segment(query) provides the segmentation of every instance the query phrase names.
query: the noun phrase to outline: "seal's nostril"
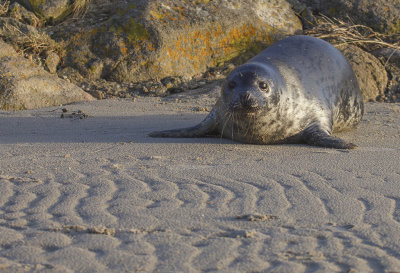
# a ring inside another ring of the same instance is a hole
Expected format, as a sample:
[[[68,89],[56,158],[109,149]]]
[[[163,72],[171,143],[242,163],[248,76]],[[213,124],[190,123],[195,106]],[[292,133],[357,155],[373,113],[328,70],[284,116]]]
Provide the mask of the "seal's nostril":
[[[248,99],[247,100],[246,95],[240,94],[240,101],[242,105],[245,105]]]
[[[256,104],[254,99],[252,97],[250,93],[251,92],[246,92],[239,94],[239,98],[240,102],[243,107],[248,108],[254,106]]]
[[[248,100],[252,97],[251,96],[249,92],[246,92],[242,93],[239,95],[241,100]]]

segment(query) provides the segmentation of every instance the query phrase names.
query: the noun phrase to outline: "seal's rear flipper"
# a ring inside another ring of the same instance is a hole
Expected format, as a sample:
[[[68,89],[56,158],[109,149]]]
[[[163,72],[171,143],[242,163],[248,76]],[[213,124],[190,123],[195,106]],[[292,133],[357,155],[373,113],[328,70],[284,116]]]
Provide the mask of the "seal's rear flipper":
[[[324,147],[328,148],[345,149],[353,149],[357,147],[354,143],[347,142],[339,138],[334,137],[330,135],[324,131],[320,129],[313,128],[309,128],[309,129],[304,131],[303,134],[303,139],[307,144],[311,145]]]
[[[217,127],[215,111],[214,108],[205,119],[199,124],[195,126],[186,128],[177,129],[162,131],[157,131],[147,134],[151,137],[161,137],[180,138],[203,137],[214,134],[217,134]]]

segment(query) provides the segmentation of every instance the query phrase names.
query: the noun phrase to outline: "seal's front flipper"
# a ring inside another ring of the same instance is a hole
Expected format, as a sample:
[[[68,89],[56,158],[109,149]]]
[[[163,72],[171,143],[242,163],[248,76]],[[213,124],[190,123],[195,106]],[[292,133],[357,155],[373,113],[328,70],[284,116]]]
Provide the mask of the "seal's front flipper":
[[[150,137],[162,137],[179,138],[204,137],[212,134],[216,134],[217,125],[216,118],[215,110],[213,109],[209,114],[202,122],[195,126],[186,128],[177,129],[162,131],[156,131],[149,134]]]
[[[303,133],[303,139],[307,144],[315,146],[319,146],[328,148],[345,149],[353,149],[357,147],[354,143],[347,142],[339,138],[333,137],[323,130],[319,128],[315,128],[310,128],[306,129]]]

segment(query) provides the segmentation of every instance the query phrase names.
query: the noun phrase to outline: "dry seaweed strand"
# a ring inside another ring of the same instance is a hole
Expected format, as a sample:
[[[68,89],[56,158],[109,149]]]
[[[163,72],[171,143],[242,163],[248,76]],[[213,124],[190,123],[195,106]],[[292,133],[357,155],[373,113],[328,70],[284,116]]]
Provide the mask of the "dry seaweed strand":
[[[14,33],[17,38],[14,40],[20,49],[21,47],[23,51],[31,51],[36,53],[41,52],[44,48],[48,47],[48,43],[43,41],[43,39],[39,39],[38,34],[33,34],[29,33],[27,34],[23,32],[18,28],[14,26],[6,24],[4,26],[9,32]]]
[[[0,16],[1,16],[5,15],[8,11],[10,2],[9,0],[3,0],[5,1],[0,0]]]
[[[367,26],[353,23],[349,17],[348,22],[335,18],[329,18],[326,16],[322,15],[318,17],[318,25],[311,29],[305,31],[305,34],[320,38],[328,41],[338,47],[349,44],[353,44],[369,52],[384,47],[393,49],[393,53],[400,50],[400,40],[394,35],[387,35],[376,32],[371,28]],[[391,40],[396,41],[395,43],[388,42]]]
[[[74,18],[77,17],[84,16],[88,10],[89,4],[91,0],[75,0],[72,5],[72,13]]]
[[[57,52],[59,54],[63,54],[63,44],[53,41],[48,35],[43,32],[30,32],[26,33],[22,31],[18,27],[5,23],[0,31],[0,38],[10,41],[14,44],[16,48],[25,53],[32,53],[38,55],[45,51],[49,50]],[[7,15],[9,8],[10,0],[0,0],[0,16]],[[89,0],[81,0],[86,2]]]
[[[35,32],[29,33],[25,33],[17,27],[11,25],[5,24],[3,27],[9,31],[9,33],[14,33],[14,37],[4,37],[7,38],[12,38],[11,41],[15,43],[17,47],[21,49],[24,52],[28,52],[33,53],[38,55],[45,51],[49,50],[57,52],[58,54],[62,54],[62,50],[63,46],[62,43],[56,42],[50,38],[47,34],[41,32],[33,33]],[[2,31],[0,31],[0,38],[2,35]]]

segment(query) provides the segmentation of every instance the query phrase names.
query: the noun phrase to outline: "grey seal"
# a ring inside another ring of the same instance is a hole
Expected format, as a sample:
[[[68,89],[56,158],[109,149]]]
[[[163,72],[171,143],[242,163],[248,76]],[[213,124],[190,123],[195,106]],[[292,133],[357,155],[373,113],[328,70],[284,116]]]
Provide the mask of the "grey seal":
[[[221,89],[221,95],[212,110],[202,122],[193,127],[163,131],[152,132],[148,136],[155,137],[202,137],[210,135],[217,135],[244,143],[257,144],[305,143],[311,145],[342,149],[351,149],[357,146],[331,135],[335,132],[354,127],[359,123],[363,115],[364,109],[363,98],[354,73],[351,67],[343,55],[333,46],[327,42],[314,37],[298,35],[286,38],[277,42],[231,72],[225,80]]]

